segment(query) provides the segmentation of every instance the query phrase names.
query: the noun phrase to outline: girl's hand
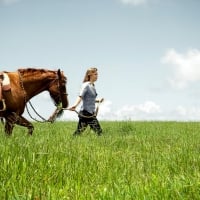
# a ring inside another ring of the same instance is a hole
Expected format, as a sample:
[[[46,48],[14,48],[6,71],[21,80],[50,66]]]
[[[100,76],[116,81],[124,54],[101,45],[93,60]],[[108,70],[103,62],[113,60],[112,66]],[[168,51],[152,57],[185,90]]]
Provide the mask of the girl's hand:
[[[76,107],[77,106],[71,106],[73,107],[68,108],[68,110],[73,111],[75,111]]]
[[[100,98],[102,99],[96,100],[96,103],[102,103],[104,100],[104,98]]]
[[[104,98],[101,98],[99,101],[101,104],[104,100]]]

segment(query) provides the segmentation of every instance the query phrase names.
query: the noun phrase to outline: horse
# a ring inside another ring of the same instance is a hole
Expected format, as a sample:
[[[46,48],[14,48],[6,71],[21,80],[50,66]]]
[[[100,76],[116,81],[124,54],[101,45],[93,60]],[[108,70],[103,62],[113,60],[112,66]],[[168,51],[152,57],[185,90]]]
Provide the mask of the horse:
[[[26,107],[27,102],[32,98],[40,93],[44,91],[48,91],[52,99],[55,106],[62,106],[61,112],[68,107],[68,99],[66,86],[67,82],[67,78],[65,77],[64,72],[59,69],[57,70],[53,70],[33,68],[21,68],[14,72],[9,72],[7,71],[3,72],[8,75],[10,82],[10,90],[4,91],[2,89],[2,97],[5,102],[6,107],[5,110],[0,110],[0,119],[4,118],[5,122],[4,128],[6,135],[11,135],[15,124],[28,128],[28,135],[32,135],[34,128],[33,124],[24,117],[22,116]]]

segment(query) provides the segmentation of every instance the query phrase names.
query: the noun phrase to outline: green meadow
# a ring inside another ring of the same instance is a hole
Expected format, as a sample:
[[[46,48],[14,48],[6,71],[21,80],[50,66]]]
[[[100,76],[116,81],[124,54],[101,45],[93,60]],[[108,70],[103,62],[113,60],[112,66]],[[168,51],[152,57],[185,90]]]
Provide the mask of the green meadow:
[[[76,127],[76,122],[55,122],[54,124],[42,123],[34,123],[35,130],[32,136],[28,136],[26,128],[16,126],[11,137],[5,136],[2,125],[0,125],[0,199],[5,200],[100,200],[166,200],[184,199],[191,200],[200,199],[200,122],[134,122],[130,121],[112,122],[100,122],[104,131],[103,135],[99,137],[88,128],[81,136],[73,137],[72,134]]]

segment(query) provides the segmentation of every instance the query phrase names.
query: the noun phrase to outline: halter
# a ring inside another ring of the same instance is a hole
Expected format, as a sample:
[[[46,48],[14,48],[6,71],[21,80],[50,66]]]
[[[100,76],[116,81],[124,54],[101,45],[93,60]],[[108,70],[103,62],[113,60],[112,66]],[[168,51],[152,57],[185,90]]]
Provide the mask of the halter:
[[[49,88],[53,85],[55,81],[58,81],[57,87],[59,91],[59,94],[58,95],[62,101],[61,95],[62,97],[62,95],[67,95],[65,96],[69,95],[67,93],[63,93],[61,94],[61,85],[60,80],[58,74],[59,73],[56,73],[57,77],[58,78],[56,78],[52,81],[51,82],[50,81]],[[56,106],[58,106],[57,104]]]
[[[20,85],[24,94],[24,101],[27,112],[30,118],[37,122],[43,123],[46,122],[52,122],[49,119],[47,120],[39,114],[33,106],[30,100],[28,101],[27,102],[27,97],[25,89],[23,83],[22,77],[20,71],[18,70],[19,79],[20,83]],[[67,93],[65,93],[61,94],[61,90],[60,81],[57,73],[57,77],[50,83],[53,84],[54,82],[54,81],[58,80],[58,84],[57,87],[58,85],[59,95],[61,99],[61,95],[67,95]],[[28,102],[29,104],[35,113],[39,118],[43,120],[43,121],[38,120],[32,117],[32,116],[27,105]]]

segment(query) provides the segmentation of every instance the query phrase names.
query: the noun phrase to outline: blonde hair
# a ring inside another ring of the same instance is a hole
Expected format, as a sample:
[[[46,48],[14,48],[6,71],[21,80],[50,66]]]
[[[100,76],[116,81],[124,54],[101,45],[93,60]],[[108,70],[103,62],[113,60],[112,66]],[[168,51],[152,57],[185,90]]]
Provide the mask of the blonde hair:
[[[90,68],[87,70],[85,75],[83,81],[84,82],[90,81],[90,76],[98,71],[97,68],[93,67],[91,68]]]

